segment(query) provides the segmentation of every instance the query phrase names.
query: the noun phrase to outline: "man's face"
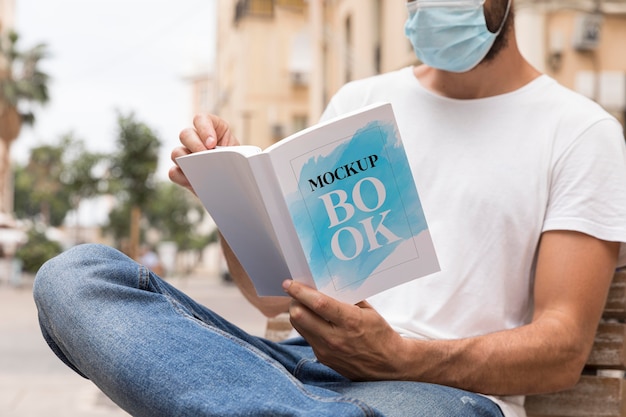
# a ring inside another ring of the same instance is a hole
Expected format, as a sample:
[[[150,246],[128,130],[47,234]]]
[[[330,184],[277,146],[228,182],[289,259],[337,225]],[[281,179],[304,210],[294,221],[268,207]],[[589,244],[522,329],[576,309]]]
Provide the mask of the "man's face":
[[[513,6],[511,3],[508,15],[506,13],[508,5],[508,1],[514,1],[512,0],[485,0],[484,11],[487,28],[493,33],[497,32],[502,24],[502,28],[499,34],[491,48],[483,60],[483,62],[493,60],[498,54],[508,43],[509,36],[513,26]],[[506,15],[506,22],[502,22]],[[407,0],[407,3],[411,1],[413,0]]]

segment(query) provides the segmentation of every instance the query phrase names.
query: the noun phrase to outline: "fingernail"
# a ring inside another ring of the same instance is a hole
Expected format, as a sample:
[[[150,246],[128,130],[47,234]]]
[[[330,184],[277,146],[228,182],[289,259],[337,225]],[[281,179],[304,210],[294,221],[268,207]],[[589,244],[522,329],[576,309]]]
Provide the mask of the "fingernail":
[[[286,292],[289,289],[292,284],[293,281],[290,279],[288,279],[284,281],[283,280],[282,285],[283,288]]]
[[[215,138],[211,135],[206,139],[205,144],[205,146],[209,149],[215,147],[216,143],[216,142]]]

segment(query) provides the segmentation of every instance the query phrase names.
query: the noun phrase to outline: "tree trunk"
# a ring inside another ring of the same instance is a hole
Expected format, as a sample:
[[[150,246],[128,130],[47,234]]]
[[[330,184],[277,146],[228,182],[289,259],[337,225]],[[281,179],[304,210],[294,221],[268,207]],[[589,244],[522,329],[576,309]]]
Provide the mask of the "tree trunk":
[[[13,192],[10,153],[11,144],[18,137],[21,127],[21,117],[15,108],[10,106],[5,106],[0,103],[0,213],[12,214],[13,210]]]
[[[130,236],[129,249],[129,256],[133,259],[138,260],[139,254],[139,242],[140,228],[141,210],[139,206],[133,206],[131,209]]]

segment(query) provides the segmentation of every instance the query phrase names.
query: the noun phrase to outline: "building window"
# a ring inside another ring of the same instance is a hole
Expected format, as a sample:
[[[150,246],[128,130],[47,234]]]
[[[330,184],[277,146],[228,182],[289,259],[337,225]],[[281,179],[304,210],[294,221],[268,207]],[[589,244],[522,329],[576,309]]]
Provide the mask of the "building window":
[[[248,17],[256,17],[269,18],[273,17],[274,11],[274,0],[238,0],[235,6],[235,25],[242,19]]]
[[[283,7],[291,9],[297,11],[303,11],[305,8],[305,1],[303,0],[276,0],[276,5],[280,7]]]
[[[382,50],[381,46],[382,42],[382,38],[381,34],[383,29],[383,11],[382,0],[376,0],[375,5],[375,19],[373,27],[375,41],[373,54],[374,56],[374,69],[377,74],[382,73]]]
[[[209,86],[207,84],[203,84],[199,87],[198,96],[198,109],[202,112],[206,112],[211,111]]]
[[[306,115],[294,115],[292,119],[292,132],[297,132],[302,130],[308,127],[308,119]]]
[[[353,52],[352,29],[352,21],[351,16],[347,16],[345,20],[345,28],[344,26],[345,34],[344,43],[345,52],[344,60],[345,70],[345,82],[351,81],[353,76],[352,72],[353,60]]]

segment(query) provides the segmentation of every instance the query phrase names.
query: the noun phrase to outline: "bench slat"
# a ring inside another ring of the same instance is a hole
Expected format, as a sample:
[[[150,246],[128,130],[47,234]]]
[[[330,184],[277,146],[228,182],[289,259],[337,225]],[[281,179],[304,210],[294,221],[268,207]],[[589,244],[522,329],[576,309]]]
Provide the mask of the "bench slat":
[[[604,312],[603,317],[621,320],[626,320],[626,270],[623,269],[616,272],[609,292]]]
[[[603,377],[583,375],[577,385],[571,389],[546,395],[533,395],[526,398],[525,408],[529,417],[620,417],[626,415],[626,387],[625,380],[618,378]]]
[[[625,343],[626,337],[626,324],[620,323],[600,323],[596,335],[591,353],[587,361],[587,366],[596,369],[609,369],[626,370],[626,347]]]

